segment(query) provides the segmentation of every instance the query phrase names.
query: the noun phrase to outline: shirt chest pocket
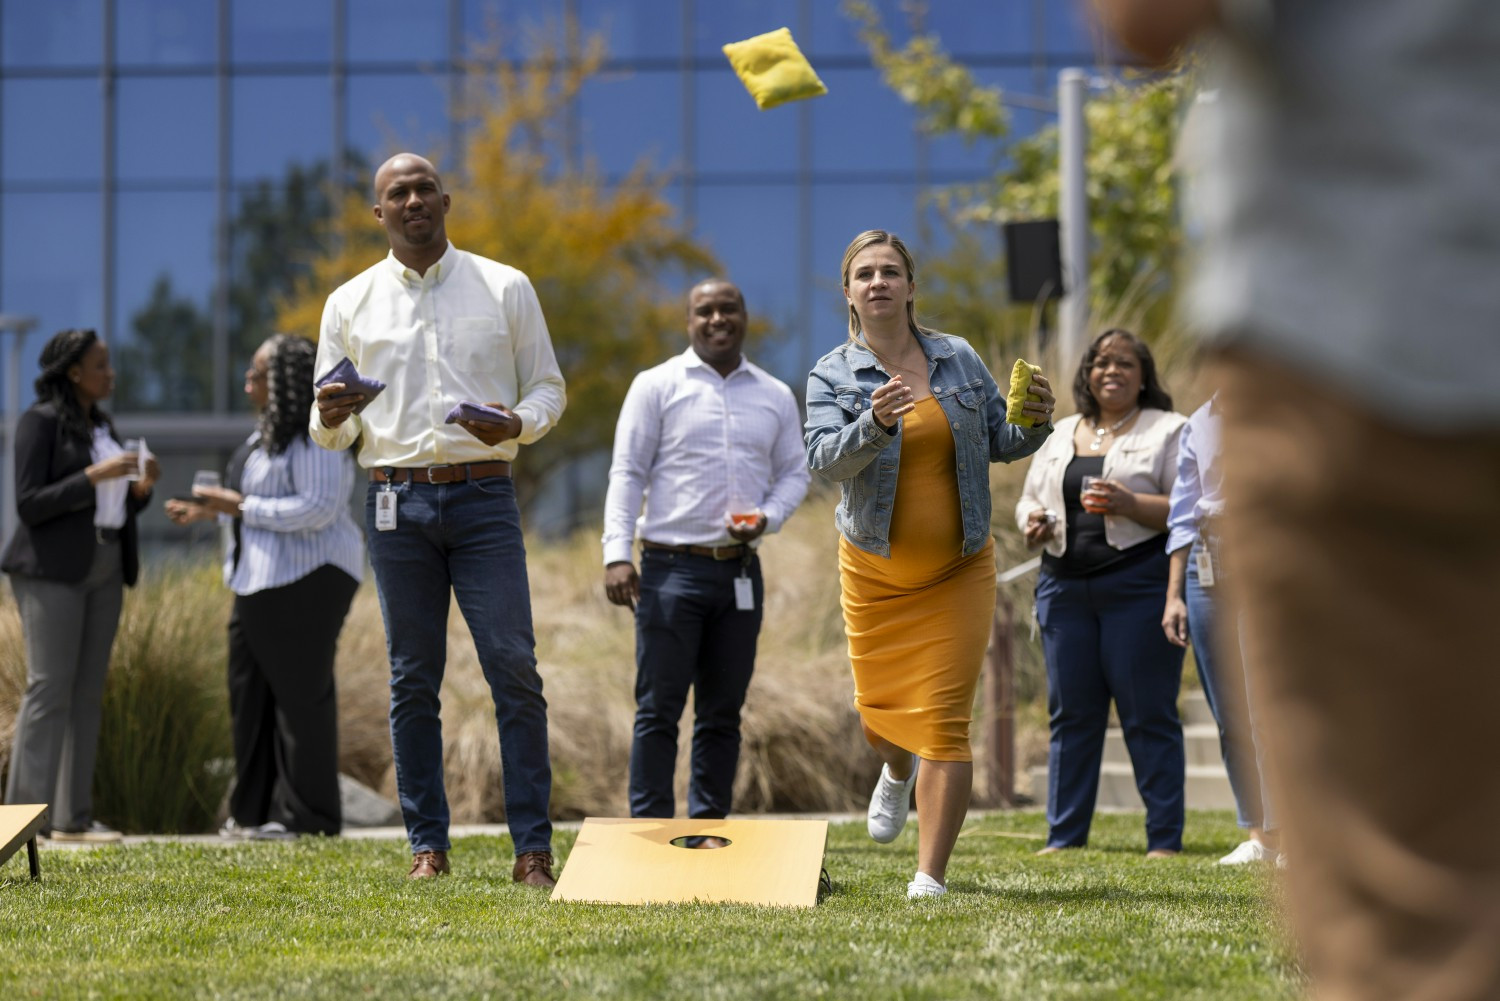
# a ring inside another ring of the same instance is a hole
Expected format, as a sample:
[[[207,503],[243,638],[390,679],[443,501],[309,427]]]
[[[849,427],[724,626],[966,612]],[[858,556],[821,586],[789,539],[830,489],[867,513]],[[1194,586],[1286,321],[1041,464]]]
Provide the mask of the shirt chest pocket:
[[[954,395],[959,403],[960,425],[971,441],[977,444],[985,442],[986,436],[984,406],[985,398],[979,390],[965,389]]]
[[[848,387],[841,387],[836,390],[835,398],[838,405],[843,412],[846,424],[855,422],[864,410],[868,409],[869,405],[862,390]]]
[[[491,373],[499,370],[502,353],[510,350],[508,331],[500,317],[457,317],[450,323],[444,351],[445,358],[460,371]]]

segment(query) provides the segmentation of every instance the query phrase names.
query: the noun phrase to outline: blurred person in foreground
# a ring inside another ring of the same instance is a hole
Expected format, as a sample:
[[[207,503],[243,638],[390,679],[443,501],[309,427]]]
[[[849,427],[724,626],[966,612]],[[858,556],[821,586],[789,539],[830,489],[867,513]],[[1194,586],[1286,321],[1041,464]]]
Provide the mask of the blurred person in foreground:
[[[808,377],[805,443],[810,467],[842,487],[836,514],[843,610],[863,734],[883,763],[867,815],[869,833],[879,843],[894,841],[905,825],[914,785],[920,820],[917,872],[906,888],[909,900],[946,894],[948,864],[969,803],[973,772],[969,730],[973,699],[994,613],[996,577],[990,522],[989,464],[1033,454],[1052,431],[1053,393],[1042,375],[1033,376],[1024,413],[1036,422],[1032,428],[1006,422],[1007,401],[976,352],[963,339],[919,327],[915,316],[916,268],[902,239],[879,229],[857,235],[845,251],[840,272],[848,319],[847,341],[821,358]]]
[[[1226,551],[1244,606],[1246,661],[1270,723],[1272,792],[1282,827],[1292,917],[1315,988],[1328,999],[1500,999],[1500,783],[1494,776],[1493,720],[1500,693],[1492,618],[1500,590],[1500,336],[1500,190],[1494,181],[1500,143],[1500,5],[1474,0],[1316,0],[1249,2],[1095,0],[1105,19],[1126,44],[1159,61],[1200,31],[1217,35],[1218,134],[1205,178],[1209,232],[1192,297],[1198,320],[1218,351],[1225,422]]]
[[[521,445],[536,442],[554,426],[565,408],[565,388],[538,299],[529,278],[514,268],[455,248],[445,236],[450,199],[434,166],[420,156],[402,152],[376,170],[374,215],[391,245],[387,257],[332,293],[324,310],[316,370],[326,374],[346,356],[361,375],[385,381],[387,388],[372,400],[336,381],[319,388],[309,430],[314,442],[337,451],[359,442],[358,463],[369,470],[365,532],[386,628],[391,669],[391,732],[398,793],[413,855],[409,879],[431,878],[449,872],[449,808],[444,787],[439,695],[445,666],[450,592],[459,602],[495,705],[502,759],[505,814],[515,848],[514,881],[545,888],[555,885],[548,810],[551,786],[546,706],[536,660],[524,543],[511,468]],[[501,409],[503,420],[444,422],[446,412],[462,400]]]
[[[123,587],[135,585],[139,570],[136,516],[150,498],[159,469],[155,458],[125,451],[101,402],[113,392],[114,374],[107,345],[93,330],[72,329],[59,332],[42,348],[35,403],[21,416],[15,431],[16,501],[20,524],[5,551],[2,570],[10,574],[26,644],[27,684],[16,719],[5,799],[6,803],[47,803],[50,838],[59,841],[112,842],[122,837],[93,816],[92,787],[106,674],[123,601]]]
[[[679,721],[691,688],[695,706],[687,816],[719,819],[729,815],[740,746],[740,714],[753,670],[765,593],[757,547],[763,533],[778,531],[802,501],[810,479],[802,449],[798,405],[789,387],[746,359],[742,352],[748,319],[742,292],[727,280],[708,279],[689,291],[687,317],[689,346],[683,353],[635,377],[618,417],[605,504],[604,589],[610,602],[635,609],[637,646],[636,713],[630,767],[630,808],[632,817],[673,817],[673,788]],[[638,526],[642,549],[639,575],[630,557]],[[703,839],[699,847],[721,847],[720,839]]]
[[[1238,827],[1246,831],[1246,839],[1218,861],[1226,866],[1279,861],[1278,840],[1269,799],[1265,794],[1261,774],[1265,738],[1261,718],[1252,715],[1241,649],[1238,617],[1233,607],[1221,599],[1228,582],[1220,537],[1224,510],[1222,436],[1222,409],[1216,395],[1190,415],[1180,434],[1176,477],[1171,489],[1167,547],[1170,563],[1162,627],[1168,641],[1184,649],[1191,643],[1203,691],[1218,731],[1222,757],[1235,801]]]
[[[1163,544],[1182,418],[1160,382],[1150,347],[1131,331],[1115,328],[1096,335],[1081,359],[1072,386],[1078,413],[1059,421],[1058,430],[1033,457],[1014,515],[1029,547],[1043,547],[1035,599],[1048,679],[1049,740],[1047,814],[1049,834],[1040,855],[1086,845],[1094,814],[1111,700],[1115,704],[1146,816],[1147,857],[1161,859],[1182,851],[1185,768],[1183,736],[1177,706],[1184,653],[1165,639],[1161,627],[1169,565]]]
[[[364,570],[361,539],[348,510],[356,472],[350,456],[318,448],[308,440],[307,417],[312,404],[315,345],[305,338],[279,334],[262,343],[245,374],[245,392],[258,413],[257,428],[233,456],[224,487],[194,486],[196,501],[167,500],[167,515],[178,525],[218,518],[234,521],[230,551],[225,554],[224,578],[235,597],[228,629],[228,675],[236,774],[225,835],[274,840],[301,834],[337,835],[341,829],[334,661],[339,633]]]

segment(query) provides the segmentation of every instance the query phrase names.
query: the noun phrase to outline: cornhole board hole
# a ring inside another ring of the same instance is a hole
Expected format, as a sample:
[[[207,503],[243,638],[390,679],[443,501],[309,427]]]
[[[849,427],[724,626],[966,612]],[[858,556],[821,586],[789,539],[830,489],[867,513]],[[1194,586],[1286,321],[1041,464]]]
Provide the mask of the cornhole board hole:
[[[821,820],[672,820],[637,818],[586,818],[550,900],[634,904],[707,902],[809,907],[816,905],[828,824]],[[714,837],[730,842],[726,847],[693,849],[673,844],[676,839]]]
[[[47,804],[12,804],[0,806],[0,865],[7,861],[23,844],[27,845],[30,874],[33,880],[40,879],[40,874],[37,847],[37,835],[44,822],[43,818]]]

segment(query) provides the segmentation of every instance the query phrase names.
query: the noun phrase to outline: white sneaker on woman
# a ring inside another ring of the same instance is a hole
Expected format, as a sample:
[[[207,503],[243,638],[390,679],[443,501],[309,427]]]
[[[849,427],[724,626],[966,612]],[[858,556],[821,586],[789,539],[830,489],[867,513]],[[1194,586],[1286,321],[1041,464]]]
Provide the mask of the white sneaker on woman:
[[[892,778],[888,765],[883,765],[869,805],[867,816],[869,834],[877,843],[887,843],[892,841],[900,834],[907,820],[912,790],[916,779],[919,760],[914,754],[911,773],[905,781]]]
[[[907,898],[911,900],[942,896],[947,892],[946,886],[925,873],[918,871],[912,881],[908,883]]]
[[[1275,863],[1278,859],[1278,853],[1258,841],[1251,839],[1240,844],[1231,852],[1219,860],[1217,864],[1233,866],[1257,863]]]

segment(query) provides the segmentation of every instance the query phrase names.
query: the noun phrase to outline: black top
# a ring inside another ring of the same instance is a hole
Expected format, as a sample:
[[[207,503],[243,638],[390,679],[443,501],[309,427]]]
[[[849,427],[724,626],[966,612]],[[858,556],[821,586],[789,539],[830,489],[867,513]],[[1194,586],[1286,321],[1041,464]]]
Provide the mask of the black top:
[[[5,572],[70,583],[84,581],[92,565],[97,542],[94,527],[96,491],[84,472],[91,462],[91,442],[66,432],[53,404],[37,402],[20,417],[15,435],[16,499],[20,525],[7,546],[0,566]],[[126,491],[126,520],[121,529],[122,565],[124,584],[133,585],[139,573],[136,513],[149,501]]]
[[[1104,456],[1075,456],[1064,470],[1062,485],[1066,524],[1065,552],[1060,558],[1044,551],[1042,555],[1043,567],[1057,577],[1081,577],[1143,561],[1163,549],[1163,539],[1158,535],[1122,550],[1112,547],[1107,541],[1104,515],[1087,512],[1081,502],[1083,476],[1100,476],[1103,472]]]

